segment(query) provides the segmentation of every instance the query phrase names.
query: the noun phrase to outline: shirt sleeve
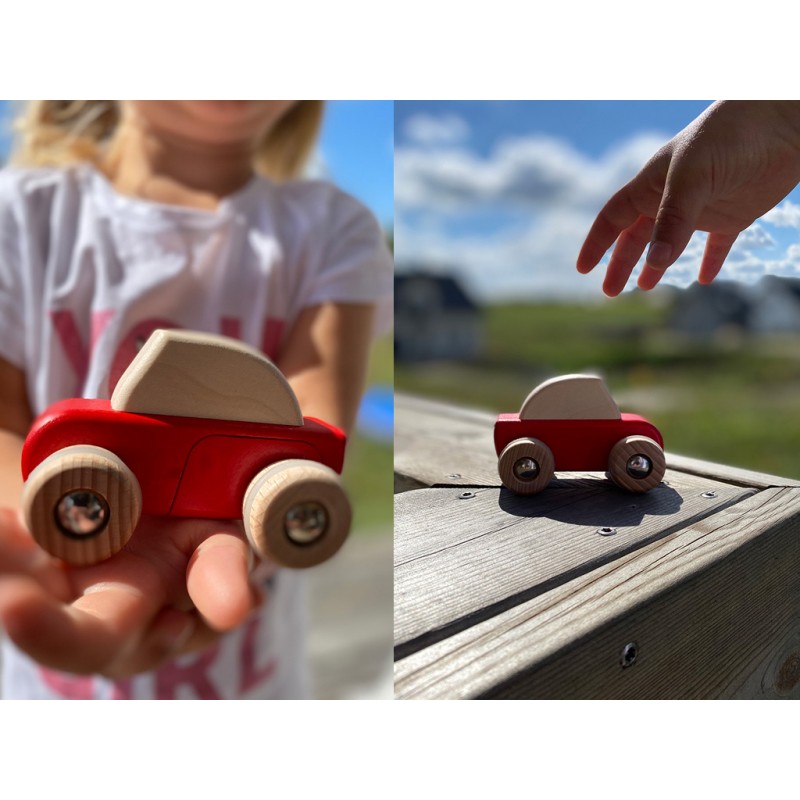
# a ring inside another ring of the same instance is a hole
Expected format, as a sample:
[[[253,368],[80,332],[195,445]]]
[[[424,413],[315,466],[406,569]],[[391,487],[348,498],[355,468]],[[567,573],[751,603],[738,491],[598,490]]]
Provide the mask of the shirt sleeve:
[[[375,335],[383,335],[391,330],[393,319],[393,258],[389,248],[386,235],[371,212],[357,200],[336,189],[329,198],[324,228],[323,246],[318,254],[319,264],[304,300],[306,306],[327,302],[374,303],[376,307]]]
[[[25,304],[20,253],[20,232],[13,205],[11,187],[6,175],[0,172],[0,356],[19,368],[25,368],[24,321],[23,311]]]

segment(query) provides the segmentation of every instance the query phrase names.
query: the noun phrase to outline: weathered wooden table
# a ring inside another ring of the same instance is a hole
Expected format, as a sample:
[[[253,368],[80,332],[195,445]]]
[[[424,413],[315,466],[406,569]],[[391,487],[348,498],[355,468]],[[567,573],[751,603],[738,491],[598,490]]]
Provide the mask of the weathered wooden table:
[[[800,698],[800,482],[670,455],[667,441],[668,469],[663,483],[643,496],[627,494],[598,474],[559,476],[545,491],[532,497],[518,497],[500,486],[492,441],[493,415],[398,395],[395,415],[395,697],[400,698]]]

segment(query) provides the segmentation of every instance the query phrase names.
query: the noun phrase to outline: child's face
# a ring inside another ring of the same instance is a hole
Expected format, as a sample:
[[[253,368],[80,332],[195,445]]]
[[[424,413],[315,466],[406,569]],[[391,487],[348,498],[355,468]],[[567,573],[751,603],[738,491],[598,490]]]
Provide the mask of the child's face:
[[[273,100],[195,100],[149,101],[122,101],[123,112],[142,122],[155,132],[177,136],[183,139],[201,141],[208,144],[231,144],[256,143],[299,101]]]

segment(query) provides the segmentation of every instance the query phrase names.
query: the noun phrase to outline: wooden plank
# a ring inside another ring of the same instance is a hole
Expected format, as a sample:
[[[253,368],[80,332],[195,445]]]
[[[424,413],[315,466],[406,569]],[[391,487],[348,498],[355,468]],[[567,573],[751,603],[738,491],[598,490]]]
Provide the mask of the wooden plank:
[[[410,480],[418,485],[499,486],[496,457],[493,441],[494,417],[488,414],[449,406],[437,402],[397,395],[395,402],[395,474],[401,478],[401,488],[406,488]]]
[[[399,661],[395,668],[395,691],[398,698],[706,698],[800,698],[800,490],[792,488],[768,489],[585,574],[561,586]],[[621,666],[622,651],[629,642],[636,645],[637,659],[628,667]]]
[[[409,492],[395,496],[395,646],[399,658],[526,601],[641,546],[742,500],[754,491],[703,478],[668,472],[664,484],[643,495],[630,495],[600,478],[559,480],[540,494],[525,498],[499,488],[438,488]],[[603,527],[617,531],[610,536],[598,533]]]
[[[761,489],[777,487],[800,487],[800,481],[741,468],[713,463],[690,457],[667,453],[667,465],[673,469],[703,477],[707,477],[717,480],[721,480],[743,486],[749,486]]]

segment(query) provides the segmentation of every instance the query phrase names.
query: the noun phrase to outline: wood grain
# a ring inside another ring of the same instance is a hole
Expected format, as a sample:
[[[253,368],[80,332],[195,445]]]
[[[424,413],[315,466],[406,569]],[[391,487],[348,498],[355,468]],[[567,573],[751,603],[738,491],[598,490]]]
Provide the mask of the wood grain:
[[[145,414],[159,414],[273,424],[302,425],[303,419],[297,400],[287,380],[272,362],[255,349],[227,337],[181,330],[157,330],[152,334],[118,382],[112,395],[111,404],[114,410]]]
[[[620,419],[620,411],[602,379],[597,376],[576,374],[556,377],[542,383],[529,393],[521,407],[519,414],[520,419],[540,420],[569,419]]]
[[[663,483],[642,496],[625,494],[598,475],[558,474],[545,493],[523,498],[497,486],[496,461],[491,434],[496,415],[400,395],[396,396],[395,484],[407,491],[395,497],[395,685],[398,698],[607,698],[800,697],[800,481],[707,462],[666,452],[667,471]],[[636,659],[624,667],[623,652],[628,644]]]
[[[545,492],[527,498],[499,488],[434,488],[403,493],[395,497],[395,641],[398,658],[563,584],[648,543],[742,500],[755,491],[669,471],[664,483],[644,495],[631,496],[600,476],[583,479],[556,479]],[[598,533],[604,527],[616,531],[611,536]]]
[[[777,487],[800,487],[800,481],[790,478],[782,477],[738,467],[718,464],[694,458],[666,452],[667,466],[672,469],[702,477],[707,477],[743,486],[751,486],[759,489]]]
[[[665,459],[663,451],[656,442],[646,436],[629,436],[617,443],[612,450],[609,456],[609,477],[620,487],[633,493],[639,493],[647,491],[658,485],[665,473]],[[629,459],[638,454],[650,460],[652,466],[651,472],[643,478],[636,478],[628,472],[627,467]]]
[[[142,501],[140,487],[134,475],[117,456],[102,448],[87,445],[68,447],[56,452],[42,462],[30,475],[23,488],[22,505],[27,527],[41,547],[53,555],[75,565],[88,565],[108,558],[123,547],[134,531],[141,513]],[[67,493],[90,491],[104,499],[108,509],[108,523],[98,534],[77,537],[66,534],[57,523],[55,511],[57,504]]]
[[[497,460],[493,440],[493,429],[495,418],[491,414],[453,407],[432,401],[395,394],[395,448],[394,465],[395,475],[407,481],[414,481],[417,485],[498,486]]]
[[[289,459],[270,466],[257,475],[246,491],[243,506],[243,521],[248,540],[261,557],[293,569],[308,568],[328,560],[341,548],[349,533],[352,515],[351,507],[338,474],[327,466],[316,462],[299,459]],[[287,533],[286,523],[287,515],[296,505],[313,503],[323,507],[328,525],[319,538],[305,543],[294,541]]]
[[[800,490],[792,488],[770,488],[705,517],[514,607],[402,659],[396,665],[396,696],[402,698],[738,698],[800,697]],[[628,668],[620,663],[624,646],[635,642],[637,657]]]

